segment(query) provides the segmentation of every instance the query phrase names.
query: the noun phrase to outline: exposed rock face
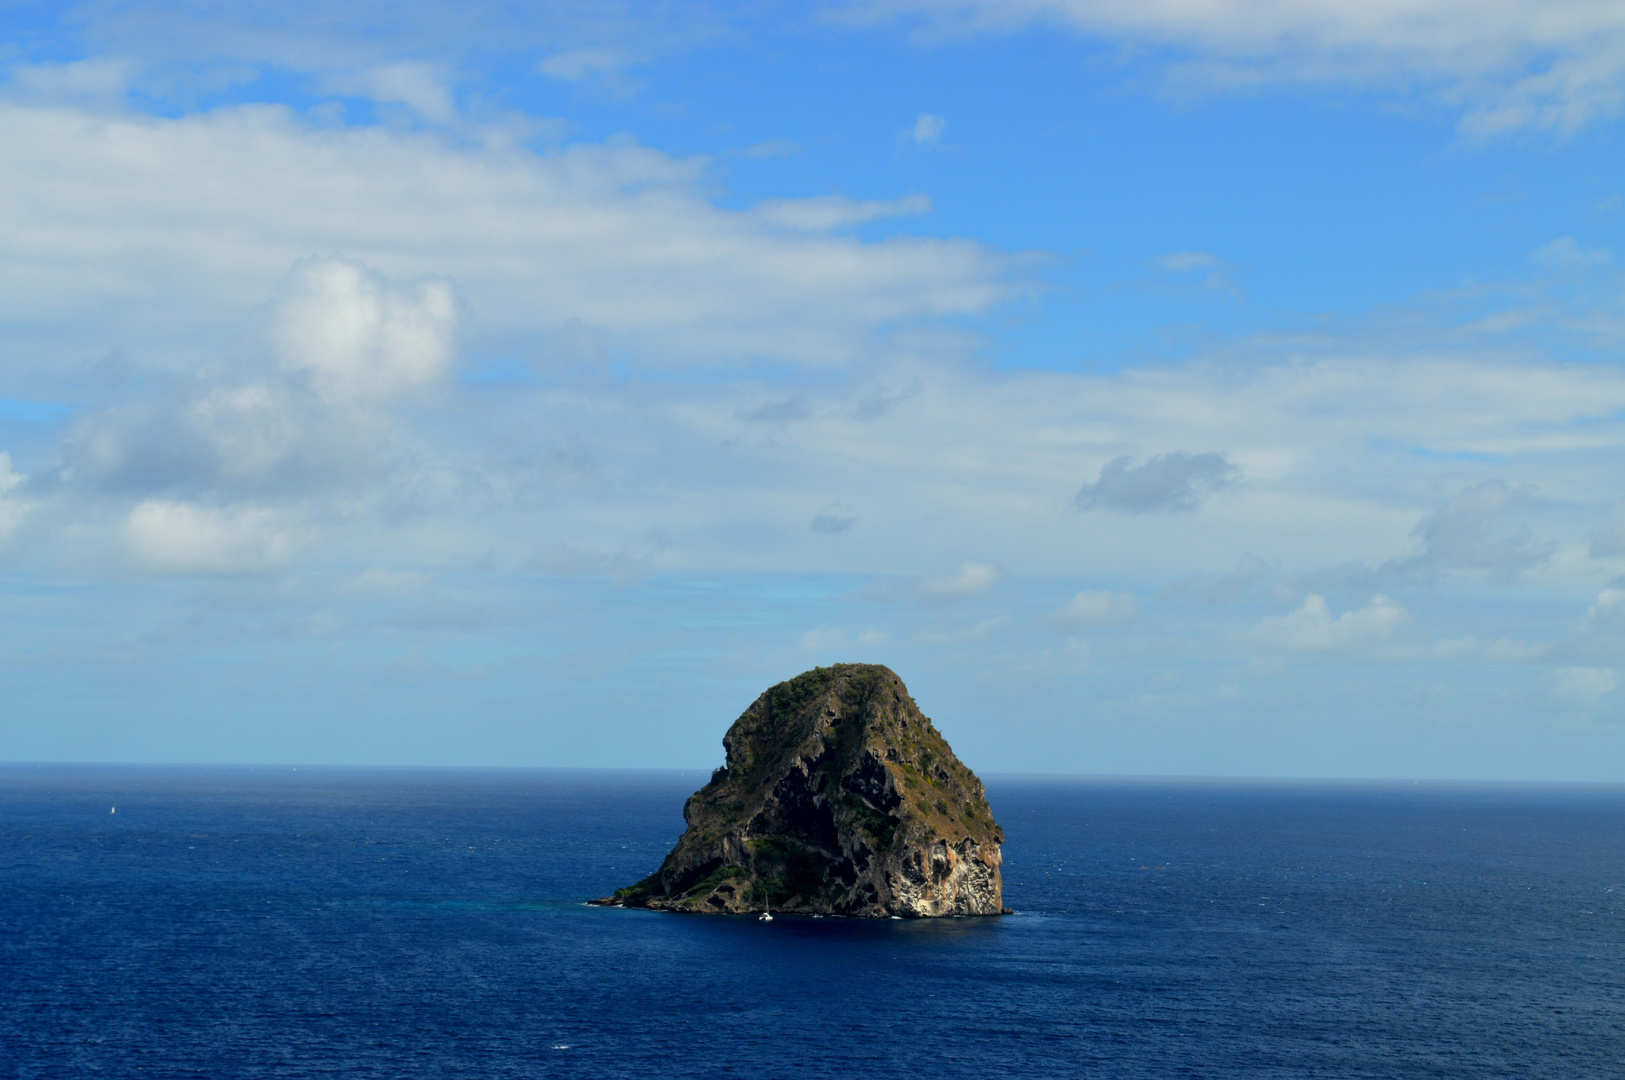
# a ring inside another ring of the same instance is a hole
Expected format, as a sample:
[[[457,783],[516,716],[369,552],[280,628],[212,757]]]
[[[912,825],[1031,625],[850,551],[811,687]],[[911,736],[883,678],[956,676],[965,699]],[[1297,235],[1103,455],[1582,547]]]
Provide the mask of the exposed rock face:
[[[992,817],[981,781],[960,761],[914,702],[899,677],[883,666],[850,664],[812,670],[768,690],[735,722],[725,736],[726,765],[684,805],[687,830],[655,874],[618,892],[610,902],[672,911],[737,913],[763,911],[913,917],[1002,914],[1001,830]]]

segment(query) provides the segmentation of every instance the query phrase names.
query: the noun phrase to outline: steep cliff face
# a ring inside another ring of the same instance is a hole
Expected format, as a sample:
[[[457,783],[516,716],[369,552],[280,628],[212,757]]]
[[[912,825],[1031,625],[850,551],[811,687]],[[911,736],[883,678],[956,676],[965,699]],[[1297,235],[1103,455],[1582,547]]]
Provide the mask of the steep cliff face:
[[[992,817],[981,781],[960,762],[893,672],[883,666],[851,664],[815,669],[768,690],[735,722],[725,736],[726,764],[684,806],[688,828],[659,869],[645,880],[616,893],[611,903],[676,911],[737,913],[763,911],[910,917],[1001,914],[1001,830]]]

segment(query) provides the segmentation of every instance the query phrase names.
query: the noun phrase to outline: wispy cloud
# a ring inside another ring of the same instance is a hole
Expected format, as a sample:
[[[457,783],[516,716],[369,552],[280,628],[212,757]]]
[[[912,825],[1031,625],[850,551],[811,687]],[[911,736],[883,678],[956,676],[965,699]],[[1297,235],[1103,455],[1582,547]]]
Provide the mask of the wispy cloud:
[[[801,153],[802,148],[796,141],[788,139],[773,139],[750,145],[738,153],[745,158],[758,160],[791,158]]]
[[[586,47],[557,52],[542,59],[537,65],[537,71],[551,78],[572,83],[595,83],[616,96],[630,96],[642,88],[640,83],[628,76],[627,72],[632,65],[632,57],[618,49],[602,47]]]
[[[919,596],[929,602],[944,603],[960,600],[979,595],[990,589],[1001,578],[998,569],[990,564],[966,560],[954,574],[937,577],[928,577],[918,581],[917,590]]]
[[[1027,288],[1020,262],[974,242],[909,238],[868,243],[819,231],[883,214],[921,212],[928,200],[783,202],[764,212],[726,210],[709,201],[705,162],[680,160],[624,141],[542,155],[513,145],[472,145],[407,130],[313,128],[280,108],[241,108],[173,119],[99,118],[93,126],[73,110],[0,103],[0,126],[9,150],[0,160],[0,193],[29,225],[0,242],[6,283],[0,313],[87,330],[84,349],[118,336],[123,350],[138,349],[160,303],[166,351],[191,335],[216,338],[269,293],[292,262],[338,250],[398,276],[439,275],[452,280],[480,312],[483,330],[499,338],[573,325],[602,334],[613,346],[634,346],[642,359],[727,362],[767,357],[797,364],[842,364],[871,351],[884,327],[986,311]],[[72,192],[52,179],[75,176]]]
[[[912,126],[905,130],[904,135],[916,145],[925,146],[934,145],[940,142],[947,126],[946,119],[929,113],[921,113]]]
[[[1374,7],[1356,0],[1295,0],[1263,6],[1243,0],[1160,0],[1131,4],[1086,0],[958,0],[947,4],[908,0],[871,0],[846,7],[847,17],[871,20],[902,17],[922,24],[936,34],[1006,33],[1036,24],[1066,27],[1085,37],[1128,47],[1163,73],[1164,86],[1174,94],[1248,92],[1274,85],[1359,86],[1399,93],[1420,92],[1461,110],[1461,129],[1476,137],[1524,127],[1570,132],[1620,112],[1625,84],[1625,9],[1583,0],[1511,0],[1491,6],[1462,0],[1431,0]]]
[[[1554,690],[1561,697],[1590,706],[1613,692],[1617,685],[1617,673],[1611,668],[1565,667],[1553,670],[1552,677]]]
[[[1216,256],[1206,252],[1184,251],[1162,256],[1153,261],[1161,268],[1176,273],[1189,273],[1216,269],[1224,263]]]
[[[1103,590],[1087,590],[1078,593],[1065,605],[1049,614],[1043,621],[1044,626],[1057,629],[1076,630],[1123,626],[1134,621],[1140,611],[1134,595]]]
[[[1611,253],[1605,249],[1583,249],[1572,237],[1564,236],[1553,240],[1532,252],[1530,257],[1538,264],[1550,268],[1563,269],[1592,267],[1606,264],[1611,261]]]
[[[859,224],[885,217],[916,215],[930,213],[934,204],[929,196],[916,194],[893,200],[855,200],[840,196],[826,196],[801,199],[780,199],[763,201],[755,206],[755,213],[769,223],[791,229],[807,231],[825,231]]]
[[[458,120],[459,114],[447,72],[431,64],[407,62],[383,64],[356,72],[330,75],[324,79],[323,86],[330,93],[361,95],[379,104],[404,106],[425,120],[439,124],[451,124]]]

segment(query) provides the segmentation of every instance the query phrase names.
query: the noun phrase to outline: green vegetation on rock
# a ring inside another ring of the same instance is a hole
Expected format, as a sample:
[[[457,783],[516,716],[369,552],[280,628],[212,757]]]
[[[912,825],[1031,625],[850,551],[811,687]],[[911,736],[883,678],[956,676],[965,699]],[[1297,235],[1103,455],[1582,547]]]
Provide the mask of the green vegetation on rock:
[[[1001,830],[993,819],[982,784],[957,757],[893,672],[879,665],[845,664],[813,669],[767,690],[741,715],[723,738],[728,760],[684,806],[687,830],[655,874],[616,893],[611,902],[661,910],[740,913],[765,910],[872,916],[984,915],[1002,913]]]

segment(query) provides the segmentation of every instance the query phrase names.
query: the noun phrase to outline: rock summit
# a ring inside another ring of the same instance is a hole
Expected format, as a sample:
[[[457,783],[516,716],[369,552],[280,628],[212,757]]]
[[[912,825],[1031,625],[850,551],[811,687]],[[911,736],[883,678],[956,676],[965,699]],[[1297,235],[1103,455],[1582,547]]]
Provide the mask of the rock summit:
[[[842,664],[806,672],[763,693],[725,734],[726,763],[684,806],[687,829],[655,874],[596,903],[684,912],[744,913],[761,911],[879,917],[999,915],[1002,908],[1001,847],[1004,837],[989,808],[982,782],[959,760],[892,671],[880,665]]]

